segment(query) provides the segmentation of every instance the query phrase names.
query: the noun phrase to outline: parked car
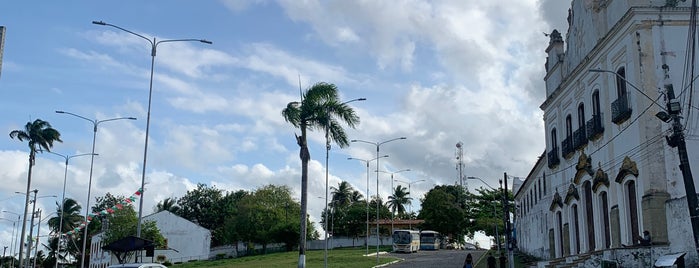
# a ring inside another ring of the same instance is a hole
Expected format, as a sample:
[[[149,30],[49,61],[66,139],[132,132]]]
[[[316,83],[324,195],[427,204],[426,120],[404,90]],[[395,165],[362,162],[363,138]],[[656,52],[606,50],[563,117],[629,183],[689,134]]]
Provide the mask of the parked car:
[[[155,263],[129,263],[125,264],[117,264],[108,266],[107,268],[167,268],[167,267],[161,264]]]

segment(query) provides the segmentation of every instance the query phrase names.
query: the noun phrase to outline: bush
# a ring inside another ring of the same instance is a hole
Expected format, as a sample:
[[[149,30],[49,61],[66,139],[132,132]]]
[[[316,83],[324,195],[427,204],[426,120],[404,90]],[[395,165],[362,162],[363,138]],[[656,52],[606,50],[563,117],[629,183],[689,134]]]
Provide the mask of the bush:
[[[163,265],[169,267],[173,265],[171,262],[166,260],[166,261],[162,263]]]

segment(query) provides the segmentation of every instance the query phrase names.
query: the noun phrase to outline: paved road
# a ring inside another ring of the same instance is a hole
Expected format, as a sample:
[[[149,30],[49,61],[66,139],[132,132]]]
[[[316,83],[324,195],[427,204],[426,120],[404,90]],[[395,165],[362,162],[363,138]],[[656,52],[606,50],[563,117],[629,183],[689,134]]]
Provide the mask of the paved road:
[[[407,254],[405,253],[389,253],[389,255],[399,258],[404,259],[403,261],[386,266],[384,267],[395,268],[430,268],[434,267],[445,268],[461,268],[463,265],[466,258],[467,254],[471,254],[475,263],[485,251],[469,250],[440,250],[436,251],[420,251],[416,253]]]

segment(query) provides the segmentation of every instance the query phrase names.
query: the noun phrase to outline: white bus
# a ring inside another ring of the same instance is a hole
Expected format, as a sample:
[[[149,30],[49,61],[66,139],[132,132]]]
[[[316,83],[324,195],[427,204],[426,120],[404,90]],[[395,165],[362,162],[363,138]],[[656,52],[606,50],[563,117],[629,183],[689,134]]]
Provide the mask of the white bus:
[[[408,230],[395,230],[392,235],[393,241],[393,252],[403,252],[407,253],[416,252],[420,249],[420,235],[418,231]]]
[[[420,232],[420,250],[437,250],[439,249],[441,240],[439,232],[427,230],[424,230]]]

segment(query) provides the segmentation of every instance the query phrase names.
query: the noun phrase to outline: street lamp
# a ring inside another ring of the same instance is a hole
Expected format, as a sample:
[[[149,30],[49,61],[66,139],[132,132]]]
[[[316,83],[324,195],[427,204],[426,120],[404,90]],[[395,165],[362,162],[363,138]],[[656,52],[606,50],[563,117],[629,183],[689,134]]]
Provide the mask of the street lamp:
[[[378,165],[377,168],[376,172],[387,173],[385,174],[390,174],[391,178],[391,191],[394,195],[395,194],[395,190],[393,184],[394,178],[394,174],[396,174],[402,172],[410,171],[410,169],[405,169],[394,172],[392,172],[382,171],[378,170]],[[391,233],[393,232],[394,228],[394,219],[395,215],[394,211],[391,211]]]
[[[3,210],[2,212],[5,212],[17,215],[17,219],[16,221],[8,220],[10,219],[0,218],[1,219],[11,221],[13,222],[13,229],[11,237],[11,246],[10,244],[12,258],[11,267],[14,267],[14,260],[15,252],[16,254],[15,247],[17,246],[16,239],[17,241],[18,232],[16,232],[20,219],[20,214],[8,211]]]
[[[695,186],[690,166],[684,133],[685,128],[682,124],[681,119],[681,106],[679,102],[675,97],[674,88],[669,76],[669,66],[663,63],[662,68],[664,72],[664,76],[663,81],[666,92],[667,100],[666,108],[656,102],[645,94],[645,93],[624,77],[615,72],[609,70],[595,69],[587,70],[590,72],[597,72],[614,73],[620,79],[631,86],[645,96],[653,101],[656,105],[660,106],[662,110],[656,114],[656,117],[667,123],[671,123],[673,132],[670,136],[666,136],[667,144],[672,148],[677,147],[680,164],[679,166],[682,174],[687,200],[688,207],[695,248],[699,253],[699,211],[697,208],[699,204],[695,190]]]
[[[374,158],[368,160],[351,157],[346,158],[349,160],[358,160],[364,162],[366,165],[366,170],[367,174],[366,179],[366,229],[366,242],[365,240],[366,248],[366,255],[368,255],[369,227],[369,173],[369,164],[372,160],[373,161],[378,159]],[[383,158],[388,157],[389,157],[389,155],[384,155],[377,158]]]
[[[416,181],[412,181],[408,182],[396,179],[395,180],[395,181],[400,182],[407,184],[409,189],[408,193],[408,197],[410,201],[410,216],[412,213],[412,200],[410,196],[411,194],[411,185],[417,183],[426,181],[425,179],[421,179]],[[409,229],[412,230],[412,217],[410,217],[409,222]]]
[[[486,186],[495,192],[497,192],[497,190],[491,186],[479,177],[467,177],[466,179],[478,180],[485,184]],[[498,252],[500,252],[500,243],[498,231],[497,224],[494,224],[495,228],[495,234]],[[493,195],[493,216],[496,220],[497,218],[496,205],[497,201],[495,195]]]
[[[325,209],[327,212],[328,204],[328,192],[329,170],[329,151],[331,148],[329,137],[329,125],[331,124],[331,120],[330,111],[326,111],[326,122],[325,129],[326,149],[325,170],[326,168],[325,177]],[[324,267],[327,268],[327,252],[328,246],[327,227],[327,221],[325,221],[325,227],[326,233],[325,231],[324,259]],[[357,98],[342,103],[338,106],[342,106],[349,103],[356,101],[363,101],[367,98]]]
[[[86,206],[85,219],[87,219],[90,211],[90,206],[91,188],[93,169],[95,150],[97,128],[100,123],[119,120],[136,120],[136,117],[120,117],[101,120],[94,119],[89,119],[83,116],[73,113],[60,110],[57,110],[56,113],[70,115],[87,121],[93,123],[93,136],[91,158],[89,177],[88,186],[88,193],[86,202]],[[87,225],[84,229],[84,233],[82,249],[81,260],[81,267],[85,268],[84,267],[85,257],[86,253],[87,233]]]
[[[88,153],[73,155],[64,155],[57,153],[48,151],[50,153],[59,156],[63,157],[65,161],[65,166],[63,186],[62,197],[62,201],[59,207],[61,212],[59,223],[58,237],[57,248],[57,256],[60,253],[62,236],[62,232],[64,213],[66,183],[67,179],[67,175],[69,160],[74,157],[77,157],[91,155],[99,155],[92,153]],[[58,256],[56,259],[55,267],[58,268]]]
[[[33,203],[32,210],[32,214],[30,226],[30,230],[28,238],[27,245],[26,257],[25,259],[26,263],[23,267],[29,267],[30,258],[32,245],[33,239],[32,241],[33,233],[34,219],[36,216],[36,200],[42,198],[48,197],[52,197],[57,198],[57,196],[55,195],[51,195],[39,196],[37,197],[38,190],[36,189],[32,191],[29,191],[34,193],[33,201],[32,199],[30,202]],[[24,193],[20,192],[16,192],[14,193],[18,194],[27,195]],[[22,265],[21,261],[20,263],[20,267]]]
[[[145,135],[144,152],[142,171],[141,185],[140,189],[141,191],[141,196],[139,202],[139,209],[137,227],[137,237],[141,237],[141,227],[143,207],[143,202],[145,191],[144,187],[145,185],[145,178],[147,158],[148,144],[152,96],[153,86],[154,64],[157,51],[157,46],[160,44],[170,42],[199,42],[207,44],[212,44],[212,42],[204,39],[173,39],[156,41],[158,40],[154,36],[152,40],[142,35],[115,25],[101,21],[92,21],[93,24],[112,27],[128,33],[141,38],[149,42],[151,46],[151,67],[149,89],[147,114],[146,129]],[[136,256],[136,260],[138,260],[138,256]]]
[[[379,200],[380,196],[378,188],[379,188],[379,174],[377,171],[376,175],[376,194],[377,198],[376,203],[376,231],[377,235],[376,256],[377,266],[379,262],[379,248],[380,240],[379,242],[380,237],[379,228]],[[351,140],[351,142],[360,142],[370,144],[376,146],[376,152],[377,170],[379,169],[379,161],[381,157],[379,157],[380,145],[390,142],[398,140],[404,140],[408,138],[404,137],[398,137],[400,138],[395,138],[387,140],[380,142],[373,142],[362,140]]]

